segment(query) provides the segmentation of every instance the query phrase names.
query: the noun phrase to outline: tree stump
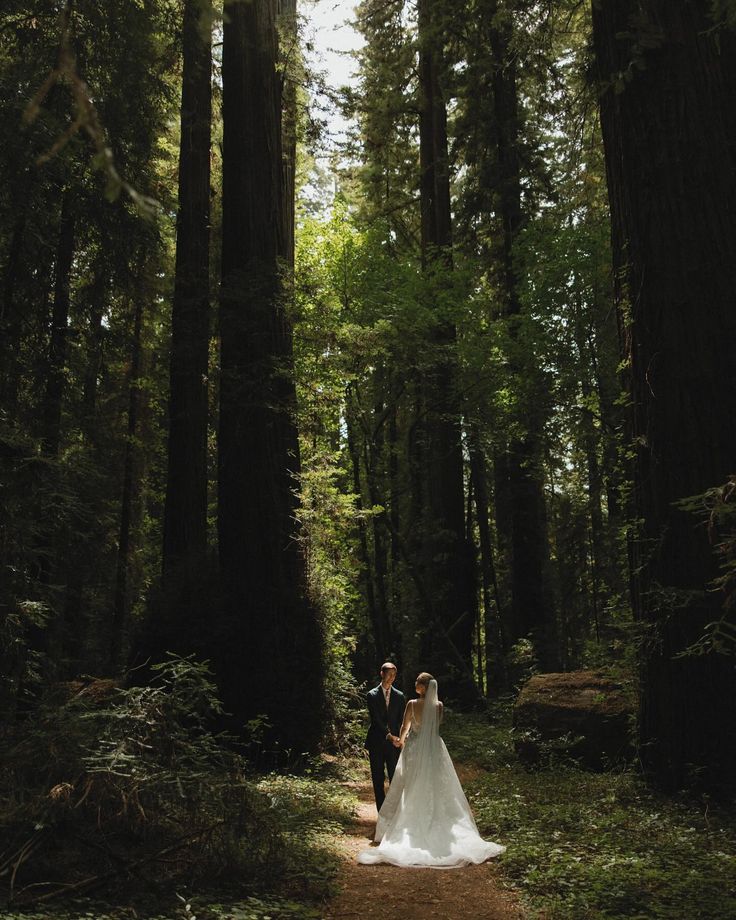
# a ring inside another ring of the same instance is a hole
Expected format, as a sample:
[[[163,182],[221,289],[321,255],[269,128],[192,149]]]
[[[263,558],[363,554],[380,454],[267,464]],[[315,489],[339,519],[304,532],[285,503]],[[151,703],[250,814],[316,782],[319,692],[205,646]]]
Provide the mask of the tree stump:
[[[613,763],[630,758],[633,752],[631,725],[635,702],[625,685],[602,672],[594,671],[536,674],[524,685],[514,706],[513,717],[516,753],[523,762],[530,764],[538,763],[545,753],[559,752],[589,768],[599,770]]]

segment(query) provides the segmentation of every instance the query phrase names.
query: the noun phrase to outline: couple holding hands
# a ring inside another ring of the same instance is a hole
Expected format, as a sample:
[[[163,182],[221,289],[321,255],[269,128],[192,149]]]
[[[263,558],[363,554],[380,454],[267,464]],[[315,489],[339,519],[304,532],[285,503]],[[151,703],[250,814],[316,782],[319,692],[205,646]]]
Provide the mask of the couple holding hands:
[[[404,694],[393,686],[397,673],[396,665],[387,661],[381,668],[381,683],[366,695],[370,724],[366,740],[378,816],[375,835],[377,845],[359,854],[358,861],[364,864],[389,863],[400,866],[449,868],[482,862],[503,852],[506,847],[481,839],[453,765],[439,731],[444,709],[437,696],[437,681],[427,672],[419,673],[415,683],[416,698],[407,702]],[[390,784],[388,794],[384,790],[386,773]]]

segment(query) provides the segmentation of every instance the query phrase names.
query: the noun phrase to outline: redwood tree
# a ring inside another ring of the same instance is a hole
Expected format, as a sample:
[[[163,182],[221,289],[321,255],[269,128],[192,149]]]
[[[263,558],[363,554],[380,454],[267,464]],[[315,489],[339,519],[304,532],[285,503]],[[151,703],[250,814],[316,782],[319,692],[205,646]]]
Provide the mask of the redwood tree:
[[[447,637],[452,640],[466,664],[466,694],[473,695],[471,654],[476,613],[475,588],[470,551],[465,536],[463,464],[461,434],[461,417],[457,379],[456,330],[453,321],[433,302],[434,321],[429,329],[429,357],[421,384],[419,431],[420,462],[423,475],[423,577],[435,611],[435,622],[425,624],[434,640],[425,644],[425,653],[434,668],[442,669],[448,664]],[[443,33],[442,6],[434,0],[420,0],[418,7],[420,126],[420,181],[422,266],[432,275],[431,293],[453,266],[446,102],[443,89]]]
[[[210,145],[211,141],[211,31],[207,5],[200,0],[185,0],[182,30],[183,60],[175,282],[172,315],[172,346],[170,370],[169,435],[163,562],[165,574],[178,580],[188,573],[190,577],[201,572],[207,545],[207,469],[209,306]]]
[[[291,366],[292,333],[284,302],[283,261],[290,256],[282,158],[282,83],[277,67],[278,50],[275,0],[255,0],[251,3],[227,2],[223,41],[223,210],[222,277],[220,304],[221,370],[219,433],[219,547],[226,611],[215,638],[225,705],[239,721],[266,714],[280,743],[298,752],[314,747],[321,728],[321,636],[316,614],[305,595],[305,568],[298,538],[296,485],[299,471],[299,448],[293,414],[295,395]]]
[[[736,38],[731,30],[713,20],[707,0],[601,0],[593,3],[593,21],[620,309],[630,378],[637,511],[641,524],[632,572],[634,609],[642,630],[640,739],[642,760],[653,776],[668,788],[677,788],[696,775],[708,786],[733,785],[736,774],[736,671],[733,657],[717,653],[693,654],[691,648],[721,616],[736,617],[723,609],[723,596],[710,588],[718,570],[706,527],[677,503],[727,481],[736,459],[736,310],[736,110],[732,102],[736,79]]]

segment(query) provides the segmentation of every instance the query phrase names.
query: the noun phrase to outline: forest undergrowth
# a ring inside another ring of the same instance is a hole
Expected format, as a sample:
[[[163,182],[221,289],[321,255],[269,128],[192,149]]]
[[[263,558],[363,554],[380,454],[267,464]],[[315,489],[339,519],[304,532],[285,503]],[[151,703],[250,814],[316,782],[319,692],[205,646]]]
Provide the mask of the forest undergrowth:
[[[239,743],[208,728],[222,711],[206,666],[174,656],[154,669],[153,682],[144,687],[118,688],[109,681],[74,682],[57,686],[55,692],[25,713],[16,730],[7,731],[0,747],[0,879],[0,917],[117,920],[155,917],[170,920],[282,920],[320,917],[319,904],[329,895],[339,860],[333,843],[354,812],[353,796],[336,780],[337,762],[317,759],[298,774],[259,772],[253,765],[265,760],[258,720],[253,721],[249,743]]]
[[[2,920],[82,920],[271,920],[318,919],[335,890],[340,863],[340,840],[357,807],[352,788],[367,778],[355,722],[353,747],[337,757],[324,755],[296,773],[257,771],[258,725],[249,749],[239,750],[207,729],[206,720],[219,706],[206,670],[190,661],[173,658],[159,668],[154,685],[129,689],[65,687],[65,700],[47,700],[12,743],[3,745],[0,878],[3,888]],[[736,815],[706,798],[664,798],[647,788],[633,767],[617,767],[603,773],[587,773],[552,750],[541,768],[526,769],[516,759],[508,700],[495,705],[487,715],[450,713],[442,730],[454,761],[474,768],[466,788],[481,834],[508,846],[499,866],[519,895],[530,916],[552,920],[736,918]]]
[[[442,731],[453,759],[483,769],[466,789],[481,833],[508,846],[501,860],[503,871],[518,888],[533,917],[538,913],[547,920],[683,920],[697,917],[703,920],[728,920],[736,917],[736,814],[705,797],[665,797],[649,789],[634,766],[620,766],[599,774],[582,770],[559,753],[551,750],[542,769],[523,769],[514,753],[509,703],[493,708],[491,724],[485,717],[467,715],[451,717]]]

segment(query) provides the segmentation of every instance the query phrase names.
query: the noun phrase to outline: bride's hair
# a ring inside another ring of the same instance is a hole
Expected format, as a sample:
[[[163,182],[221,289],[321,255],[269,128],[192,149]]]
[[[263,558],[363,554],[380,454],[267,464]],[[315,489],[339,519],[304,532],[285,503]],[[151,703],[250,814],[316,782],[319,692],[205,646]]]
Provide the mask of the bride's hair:
[[[434,679],[430,673],[426,672],[421,672],[416,679],[415,683],[421,685],[425,687],[425,690],[428,686],[430,681]]]

